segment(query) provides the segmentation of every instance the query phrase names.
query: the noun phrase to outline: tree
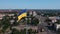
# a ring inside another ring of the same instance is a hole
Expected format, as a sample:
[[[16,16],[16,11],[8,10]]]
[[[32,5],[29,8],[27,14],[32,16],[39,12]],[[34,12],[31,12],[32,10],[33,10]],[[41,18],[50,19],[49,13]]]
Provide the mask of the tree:
[[[11,17],[14,21],[13,26],[18,26],[20,24],[16,21],[18,20],[18,16],[15,12],[13,17],[12,15]],[[14,17],[16,18],[13,18]]]
[[[26,34],[26,29],[24,29],[20,31],[20,34]]]
[[[31,14],[28,18],[27,16],[28,21],[27,19],[27,24],[30,25],[36,25],[34,26],[38,25],[39,21],[39,20],[32,15]],[[29,19],[30,17],[31,19],[32,20]]]
[[[3,27],[2,28],[2,32],[5,33],[5,32],[10,25],[9,16],[7,15],[5,16],[4,16],[1,22],[1,23]]]
[[[28,32],[28,34],[32,34],[32,29],[29,29]]]
[[[15,28],[13,29],[12,30],[11,34],[20,34],[20,32],[16,29]]]
[[[50,23],[48,23],[53,21],[48,18],[44,21],[47,22],[48,25],[50,25]]]
[[[39,32],[35,30],[34,32],[33,30],[33,34],[37,34]]]
[[[2,26],[2,24],[0,20],[0,29]]]
[[[31,25],[36,25],[34,26],[38,25],[39,21],[37,18],[33,17],[31,23]]]

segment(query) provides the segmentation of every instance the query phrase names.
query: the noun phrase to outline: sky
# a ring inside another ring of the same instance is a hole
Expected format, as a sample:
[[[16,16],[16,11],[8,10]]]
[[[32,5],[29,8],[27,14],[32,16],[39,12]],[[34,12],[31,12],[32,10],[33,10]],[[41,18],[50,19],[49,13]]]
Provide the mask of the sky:
[[[0,9],[60,9],[60,0],[0,0]]]

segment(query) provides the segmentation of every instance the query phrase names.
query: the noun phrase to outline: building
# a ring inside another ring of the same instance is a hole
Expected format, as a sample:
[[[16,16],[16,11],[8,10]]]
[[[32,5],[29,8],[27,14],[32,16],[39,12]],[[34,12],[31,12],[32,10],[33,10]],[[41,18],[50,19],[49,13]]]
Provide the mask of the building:
[[[53,23],[58,22],[56,21],[60,19],[60,17],[52,16],[54,17],[49,17],[50,21],[51,19]]]

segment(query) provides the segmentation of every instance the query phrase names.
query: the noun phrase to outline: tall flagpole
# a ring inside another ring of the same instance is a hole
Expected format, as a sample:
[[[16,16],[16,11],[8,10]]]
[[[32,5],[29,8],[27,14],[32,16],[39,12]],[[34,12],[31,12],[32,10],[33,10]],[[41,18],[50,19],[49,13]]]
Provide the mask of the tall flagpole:
[[[26,34],[28,34],[28,24],[27,26],[28,20],[28,15],[26,18]]]

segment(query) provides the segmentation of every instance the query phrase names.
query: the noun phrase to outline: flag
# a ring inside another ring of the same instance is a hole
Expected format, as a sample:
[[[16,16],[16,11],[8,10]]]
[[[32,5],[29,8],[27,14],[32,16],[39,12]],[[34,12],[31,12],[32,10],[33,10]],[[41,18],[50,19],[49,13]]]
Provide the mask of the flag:
[[[18,15],[18,20],[16,21],[20,21],[22,18],[27,16],[27,12],[26,9],[21,11],[20,11]]]

